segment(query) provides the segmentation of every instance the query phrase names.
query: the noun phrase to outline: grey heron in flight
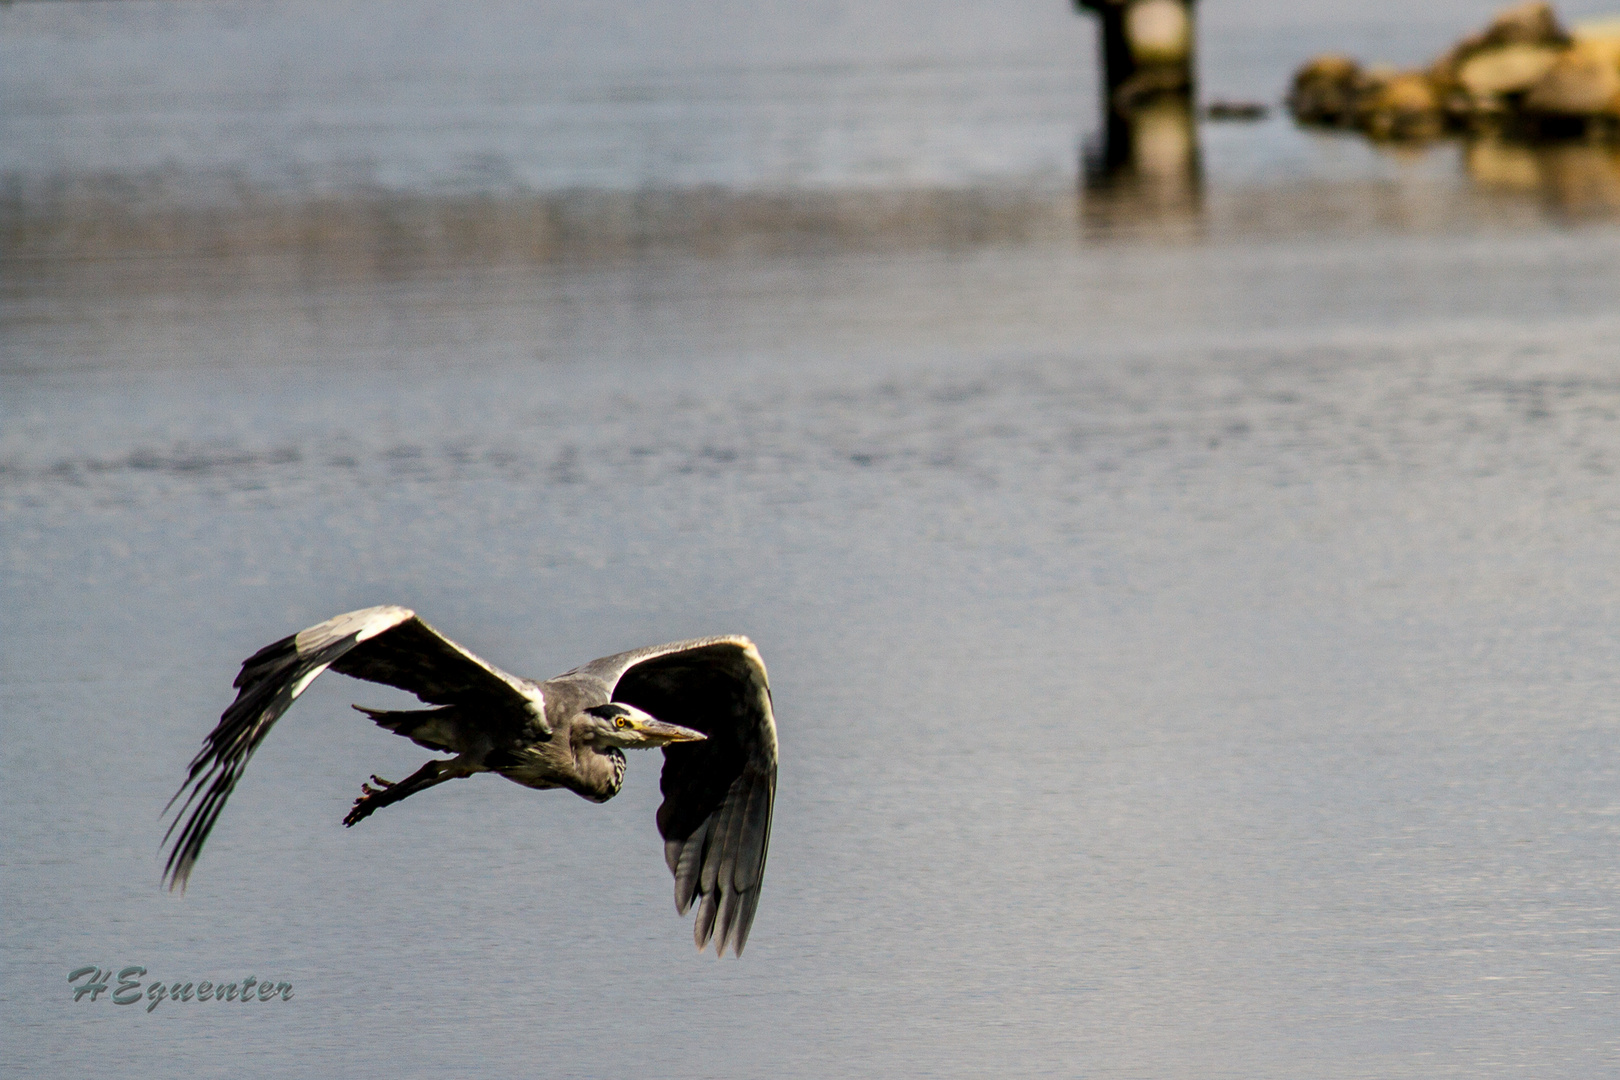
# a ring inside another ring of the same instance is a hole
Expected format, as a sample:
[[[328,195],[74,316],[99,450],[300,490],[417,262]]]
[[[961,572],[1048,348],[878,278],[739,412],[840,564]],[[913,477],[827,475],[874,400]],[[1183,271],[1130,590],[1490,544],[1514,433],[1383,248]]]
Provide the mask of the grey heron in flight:
[[[382,727],[451,758],[435,759],[398,784],[372,776],[343,822],[350,827],[379,809],[451,779],[492,771],[531,789],[565,788],[600,803],[619,792],[626,764],[623,749],[663,747],[662,802],[656,816],[681,915],[698,901],[694,937],[700,951],[713,937],[717,955],[742,953],[754,917],[767,850],[777,774],[777,738],[765,666],[751,641],[741,636],[708,637],[655,646],[603,657],[543,683],[507,674],[446,638],[404,607],[380,606],[343,614],[271,644],[247,659],[235,680],[238,696],[209,735],[170,805],[185,795],[164,838],[175,837],[164,870],[171,889],[185,886],[206,839],[254,751],[293,701],[326,669],[410,691],[432,708],[397,712],[357,708]]]

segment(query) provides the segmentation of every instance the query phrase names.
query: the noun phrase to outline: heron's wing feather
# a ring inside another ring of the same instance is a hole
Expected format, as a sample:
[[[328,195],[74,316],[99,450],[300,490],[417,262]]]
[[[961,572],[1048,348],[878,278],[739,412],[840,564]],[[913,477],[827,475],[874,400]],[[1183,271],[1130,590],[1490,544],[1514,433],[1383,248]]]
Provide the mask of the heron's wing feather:
[[[329,667],[346,675],[400,687],[433,704],[474,704],[490,715],[509,715],[521,710],[525,721],[543,727],[543,708],[537,688],[498,670],[437,633],[405,607],[381,606],[341,615],[269,645],[245,661],[234,682],[238,694],[191,763],[187,777],[169,805],[186,795],[165,835],[165,842],[179,830],[164,868],[171,887],[184,886],[203,845],[248,762],[273,725],[315,678]]]
[[[598,678],[612,689],[631,668],[647,662],[676,654],[698,651],[708,647],[729,647],[733,650],[754,650],[748,638],[738,635],[717,636],[684,640],[635,649],[594,660],[567,673],[559,678],[583,675]],[[755,649],[753,656],[763,676],[763,665]]]
[[[684,914],[695,901],[701,901],[693,933],[700,949],[713,937],[717,954],[742,952],[755,914],[767,852],[777,773],[777,739],[766,668],[749,639],[733,636],[674,643],[603,659],[581,670],[604,678],[613,689],[613,699],[640,707],[662,720],[705,732],[706,741],[667,745],[661,784],[664,800],[656,816],[675,884],[676,907]]]
[[[437,705],[479,705],[496,712],[517,708],[530,714],[529,719],[540,727],[540,735],[552,734],[544,719],[543,699],[537,684],[504,672],[449,639],[412,614],[388,630],[343,653],[331,663],[332,670],[356,678],[391,685],[411,692],[423,701]],[[310,641],[310,647],[342,634],[342,625]],[[298,636],[307,634],[352,616],[342,616]]]

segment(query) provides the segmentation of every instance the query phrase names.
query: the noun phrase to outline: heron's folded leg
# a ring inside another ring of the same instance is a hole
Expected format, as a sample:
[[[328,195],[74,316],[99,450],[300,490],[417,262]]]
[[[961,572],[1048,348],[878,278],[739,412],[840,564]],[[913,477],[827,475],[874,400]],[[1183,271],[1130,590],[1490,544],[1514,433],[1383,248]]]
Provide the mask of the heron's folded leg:
[[[448,780],[469,775],[471,771],[461,767],[458,758],[448,761],[432,760],[400,783],[391,783],[373,774],[370,780],[380,786],[374,788],[368,783],[362,783],[362,793],[344,819],[343,824],[349,827],[362,820],[380,808],[400,801],[416,793]]]

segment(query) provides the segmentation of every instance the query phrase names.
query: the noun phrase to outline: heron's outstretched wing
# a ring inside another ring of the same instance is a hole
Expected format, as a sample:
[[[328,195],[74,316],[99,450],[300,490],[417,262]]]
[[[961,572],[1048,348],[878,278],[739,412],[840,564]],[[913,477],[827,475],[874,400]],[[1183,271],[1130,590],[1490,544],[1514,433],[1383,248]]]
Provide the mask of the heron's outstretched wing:
[[[313,680],[328,667],[345,675],[406,689],[431,704],[469,706],[495,713],[517,713],[547,736],[541,693],[536,685],[501,671],[439,634],[405,607],[380,606],[340,615],[267,646],[245,661],[234,683],[239,693],[190,765],[189,774],[170,804],[186,794],[165,836],[166,842],[191,809],[168,857],[165,872],[171,887],[184,886],[208,835],[252,755],[276,721]]]
[[[740,956],[755,914],[768,845],[777,774],[777,738],[766,670],[757,650],[746,637],[730,636],[679,642],[604,658],[581,670],[604,680],[613,690],[613,699],[642,708],[657,718],[705,732],[707,740],[666,746],[661,788],[665,798],[656,816],[673,876],[677,909],[684,914],[695,900],[701,898],[693,934],[700,950],[714,936],[718,956],[729,947]]]

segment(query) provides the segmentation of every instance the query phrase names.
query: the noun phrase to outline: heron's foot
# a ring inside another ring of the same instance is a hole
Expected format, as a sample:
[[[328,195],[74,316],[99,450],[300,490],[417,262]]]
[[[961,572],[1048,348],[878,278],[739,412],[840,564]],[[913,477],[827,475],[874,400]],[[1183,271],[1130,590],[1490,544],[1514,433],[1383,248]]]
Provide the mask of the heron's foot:
[[[356,799],[351,809],[343,820],[344,827],[350,827],[367,817],[382,805],[388,804],[381,798],[396,785],[373,774],[370,778],[371,782],[377,784],[375,788],[369,783],[362,783],[362,795]]]

